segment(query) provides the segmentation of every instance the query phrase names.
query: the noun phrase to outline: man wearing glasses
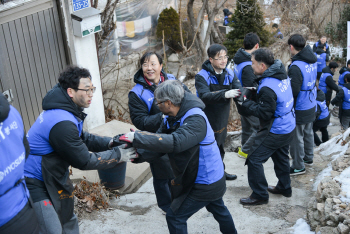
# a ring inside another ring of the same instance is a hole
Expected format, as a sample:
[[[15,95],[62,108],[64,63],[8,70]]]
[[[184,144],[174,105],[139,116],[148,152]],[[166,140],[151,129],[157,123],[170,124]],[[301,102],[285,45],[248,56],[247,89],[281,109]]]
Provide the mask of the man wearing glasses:
[[[206,106],[204,110],[205,113],[215,134],[215,139],[219,147],[222,160],[224,159],[224,145],[227,133],[227,127],[230,109],[231,98],[235,98],[240,96],[240,92],[241,84],[231,69],[226,68],[228,62],[227,49],[223,45],[217,44],[213,44],[208,48],[207,52],[209,59],[204,62],[202,66],[202,70],[195,76],[195,85],[198,97],[204,102]],[[237,176],[233,174],[229,174],[225,172],[226,180],[233,180],[237,179]]]
[[[86,69],[77,67],[70,67],[60,74],[59,83],[48,92],[43,100],[43,111],[28,132],[27,136],[30,147],[30,153],[24,167],[27,185],[34,203],[34,209],[37,215],[42,233],[51,234],[56,233],[79,234],[78,220],[74,213],[73,186],[69,178],[69,172],[68,168],[70,165],[81,170],[104,169],[111,168],[121,161],[128,161],[132,158],[137,158],[134,148],[125,149],[117,142],[108,137],[99,137],[83,131],[83,122],[86,116],[82,109],[89,107],[96,88],[92,85],[90,72]]]

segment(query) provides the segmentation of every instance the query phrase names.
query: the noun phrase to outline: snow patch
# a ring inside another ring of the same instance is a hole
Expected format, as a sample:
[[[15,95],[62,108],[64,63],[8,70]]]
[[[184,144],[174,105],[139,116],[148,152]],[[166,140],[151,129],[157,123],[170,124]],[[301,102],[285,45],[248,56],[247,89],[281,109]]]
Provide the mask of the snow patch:
[[[311,232],[310,227],[304,219],[300,218],[301,219],[298,219],[296,223],[293,227],[294,230],[293,234],[314,234],[316,233],[312,231]]]
[[[346,169],[337,177],[335,179],[341,183],[341,187],[342,191],[346,193],[346,196],[341,195],[340,198],[343,202],[350,203],[350,167],[349,167]]]

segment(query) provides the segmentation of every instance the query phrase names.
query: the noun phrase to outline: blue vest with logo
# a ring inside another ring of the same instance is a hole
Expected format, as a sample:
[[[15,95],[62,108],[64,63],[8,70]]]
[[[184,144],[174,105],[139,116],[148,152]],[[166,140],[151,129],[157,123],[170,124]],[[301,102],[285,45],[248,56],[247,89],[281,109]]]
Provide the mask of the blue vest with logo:
[[[50,132],[53,126],[60,122],[65,121],[71,121],[76,125],[80,136],[83,128],[83,121],[79,121],[73,114],[67,111],[60,109],[53,109],[51,110],[43,111],[39,116],[36,121],[30,129],[27,134],[28,141],[30,146],[30,154],[25,164],[25,176],[30,178],[34,178],[43,181],[41,166],[42,156],[50,153],[54,151],[49,142],[49,138]]]
[[[274,115],[275,118],[270,131],[275,134],[287,134],[293,131],[296,125],[293,106],[294,102],[292,91],[290,83],[290,79],[288,78],[282,81],[275,78],[268,77],[261,80],[258,89],[258,94],[261,88],[266,86],[273,90],[277,96],[277,102],[276,109]]]
[[[242,86],[243,86],[242,77],[242,72],[245,66],[250,65],[251,67],[252,63],[251,61],[245,61],[247,62],[243,62],[237,65],[234,69],[235,72]]]
[[[29,196],[29,192],[25,185],[24,176],[25,152],[25,148],[23,144],[24,130],[23,123],[20,115],[14,107],[10,106],[10,111],[8,117],[2,122],[0,122],[0,158],[1,156],[0,165],[0,205],[1,209],[0,216],[0,227],[7,223],[21,211],[28,201]]]
[[[327,89],[326,78],[329,76],[333,76],[329,73],[322,73],[320,79],[319,83],[319,87],[326,95],[327,91]]]
[[[344,95],[342,105],[342,109],[346,110],[350,109],[350,90],[345,87],[343,87]]]
[[[327,54],[325,53],[320,54],[314,53],[317,57],[317,72],[322,72],[322,70],[325,66],[326,68],[326,58]]]
[[[209,72],[203,69],[198,73],[198,74],[202,76],[206,81],[209,87],[210,84],[219,84],[219,83],[216,77]],[[228,68],[226,68],[227,73],[226,71],[225,79],[223,83],[223,85],[230,85],[232,82],[234,78],[234,74],[232,70]],[[196,91],[198,98],[198,92]]]
[[[297,97],[295,108],[297,110],[308,110],[316,106],[316,102],[317,90],[315,84],[316,86],[317,71],[316,64],[309,64],[305,62],[301,61],[295,61],[290,65],[297,65],[301,72],[303,77],[303,81],[300,92],[299,93]]]
[[[315,44],[316,47],[318,47],[319,42],[317,41]],[[329,47],[327,42],[325,45],[327,50]]]
[[[200,142],[199,158],[199,162],[198,171],[195,183],[200,184],[211,184],[218,181],[223,177],[224,173],[224,169],[220,154],[220,151],[215,140],[214,133],[204,112],[199,108],[193,108],[188,110],[184,116],[179,120],[181,126],[186,118],[192,115],[201,115],[205,119],[207,127],[207,132],[204,140]],[[167,123],[167,115],[164,119],[164,123],[165,123],[169,129],[169,126]]]
[[[140,99],[144,101],[148,108],[148,112],[149,114],[153,103],[154,98],[154,94],[151,90],[147,89],[146,89],[140,84],[136,84],[130,92],[134,92]],[[174,80],[177,78],[171,74],[167,74],[168,81],[169,80]]]
[[[327,117],[328,117],[329,113],[328,107],[327,107],[325,99],[323,102],[317,101],[317,103],[320,107],[321,111],[321,113],[318,119],[319,120],[323,119]]]
[[[339,86],[343,87],[345,82],[344,83],[344,79],[345,75],[350,73],[349,71],[346,71],[341,74],[339,76],[338,82]]]

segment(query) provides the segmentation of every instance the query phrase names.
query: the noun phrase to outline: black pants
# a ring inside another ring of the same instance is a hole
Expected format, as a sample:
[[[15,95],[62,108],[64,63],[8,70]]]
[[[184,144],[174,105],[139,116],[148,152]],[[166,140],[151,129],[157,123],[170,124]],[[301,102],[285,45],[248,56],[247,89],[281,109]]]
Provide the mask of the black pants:
[[[21,211],[14,217],[8,222],[4,225],[0,227],[0,234],[8,234],[12,233],[17,234],[23,233],[30,234],[39,234],[40,227],[34,210],[29,201],[27,203]]]
[[[314,124],[313,128],[314,136],[314,141],[315,145],[319,146],[320,144],[329,140],[328,129],[327,131],[327,126],[323,127],[315,126]],[[319,129],[320,130],[322,134],[322,142],[316,133]]]
[[[270,197],[267,191],[268,184],[265,177],[263,165],[267,160],[271,157],[274,163],[274,167],[275,173],[279,181],[276,186],[277,189],[282,191],[286,193],[291,193],[290,169],[289,158],[289,145],[287,145],[277,149],[271,149],[262,145],[260,145],[252,154],[248,156],[247,162],[248,168],[248,181],[250,186],[253,191],[251,197],[262,200],[266,200]]]

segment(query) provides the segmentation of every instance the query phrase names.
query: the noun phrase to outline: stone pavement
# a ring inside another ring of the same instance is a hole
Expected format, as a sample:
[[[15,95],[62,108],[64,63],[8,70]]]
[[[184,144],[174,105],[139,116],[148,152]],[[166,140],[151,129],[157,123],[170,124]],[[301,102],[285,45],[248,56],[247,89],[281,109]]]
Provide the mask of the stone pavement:
[[[145,182],[152,176],[148,163],[138,164],[134,164],[130,162],[127,165],[125,186],[118,190],[122,194],[134,192]],[[118,134],[130,132],[130,128],[136,129],[135,126],[120,121],[114,120],[95,128],[88,132],[98,135],[103,136],[107,136],[112,137]],[[84,171],[74,168],[72,169],[73,175],[70,177],[73,181],[82,180],[84,176],[88,181],[93,182],[98,182],[100,181],[97,170]]]

